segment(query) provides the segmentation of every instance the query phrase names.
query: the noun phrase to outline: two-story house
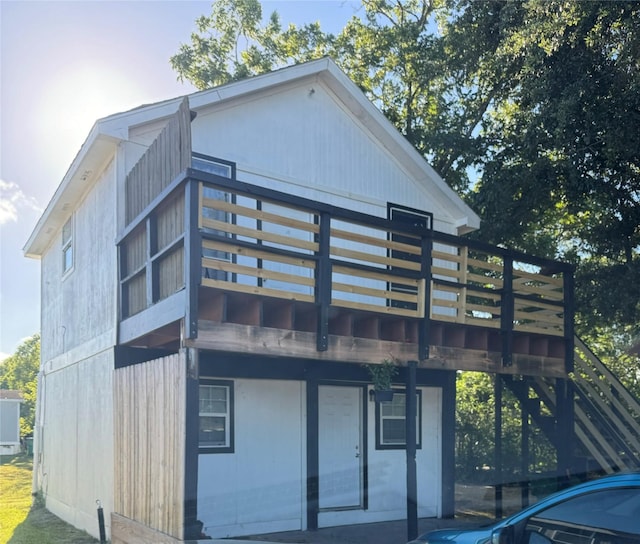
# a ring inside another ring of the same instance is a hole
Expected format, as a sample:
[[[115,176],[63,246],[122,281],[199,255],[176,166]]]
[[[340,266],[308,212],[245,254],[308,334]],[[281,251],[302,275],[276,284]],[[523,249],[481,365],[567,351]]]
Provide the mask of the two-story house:
[[[330,59],[322,59],[97,120],[25,246],[26,255],[42,260],[41,367],[34,464],[34,487],[45,495],[47,508],[71,524],[97,535],[96,500],[103,506],[112,542],[146,541],[178,542],[193,537],[199,519],[206,535],[221,537],[420,517],[451,516],[454,510],[455,383],[457,370],[476,370],[514,376],[528,375],[555,379],[557,397],[558,463],[570,463],[573,413],[564,387],[573,349],[571,267],[468,240],[463,235],[479,227],[478,217]],[[387,360],[397,365],[391,402],[376,402],[367,365]]]

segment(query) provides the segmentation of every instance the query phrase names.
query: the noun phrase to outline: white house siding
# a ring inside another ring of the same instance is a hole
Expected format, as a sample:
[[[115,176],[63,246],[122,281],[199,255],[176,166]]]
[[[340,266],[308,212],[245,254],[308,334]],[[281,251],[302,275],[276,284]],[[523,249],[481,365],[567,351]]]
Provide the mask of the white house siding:
[[[42,321],[41,370],[38,417],[35,436],[34,487],[45,495],[47,507],[62,519],[97,536],[96,500],[100,500],[106,512],[111,512],[113,480],[112,396],[113,350],[116,338],[117,268],[115,241],[115,162],[112,161],[98,177],[95,184],[70,214],[73,219],[73,267],[63,275],[62,236],[60,231],[42,257]]]
[[[192,124],[193,150],[237,162],[239,179],[289,193],[347,208],[385,217],[387,201],[435,213],[439,230],[454,233],[453,219],[445,215],[427,194],[427,188],[412,179],[402,166],[378,141],[373,139],[362,123],[346,110],[330,91],[321,82],[310,80],[281,90],[276,94],[260,97],[251,102],[217,105],[215,110],[201,111]]]
[[[91,190],[73,213],[73,268],[63,275],[62,236],[60,232],[42,257],[42,280],[41,359],[44,363],[61,354],[69,351],[108,333],[111,337],[110,345],[115,344],[115,326],[117,285],[115,214],[115,162],[111,162]]]
[[[199,455],[198,490],[198,518],[203,522],[206,533],[213,537],[222,537],[301,529],[306,510],[304,502],[306,493],[303,482],[306,478],[304,467],[306,433],[304,421],[305,390],[303,382],[291,381],[234,379],[234,413],[235,453],[203,454]]]
[[[323,511],[319,512],[318,523],[320,527],[326,527],[359,523],[369,523],[402,519],[406,519],[406,454],[404,449],[384,450],[376,450],[375,402],[367,402],[368,500],[368,510]],[[441,515],[441,484],[442,468],[441,450],[442,392],[441,388],[425,387],[417,387],[422,393],[422,446],[416,453],[418,498],[418,517],[437,517]]]
[[[40,490],[46,500],[47,508],[65,521],[98,537],[98,524],[96,510],[96,500],[100,500],[106,513],[112,511],[113,475],[113,403],[112,399],[113,353],[111,349],[56,370],[44,373],[40,383],[45,394],[42,399],[42,416],[39,422],[40,434],[38,471],[41,484]],[[110,516],[105,516],[108,525]]]
[[[306,446],[305,383],[293,381],[235,379],[234,383],[235,421],[235,453],[200,454],[198,472],[198,518],[203,522],[206,534],[215,538],[229,537],[306,528]],[[319,513],[318,522],[321,527],[402,519],[406,518],[406,450],[376,450],[375,403],[367,401],[368,509],[326,510]],[[422,447],[417,451],[418,513],[419,517],[436,517],[441,515],[441,453],[442,389],[430,387],[418,387],[422,394]]]

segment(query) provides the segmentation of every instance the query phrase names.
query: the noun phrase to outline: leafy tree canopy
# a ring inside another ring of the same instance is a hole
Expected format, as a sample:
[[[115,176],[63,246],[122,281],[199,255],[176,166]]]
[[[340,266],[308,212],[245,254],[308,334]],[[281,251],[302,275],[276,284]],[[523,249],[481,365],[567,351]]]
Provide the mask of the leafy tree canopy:
[[[584,333],[596,327],[636,327],[640,320],[640,129],[640,3],[634,1],[516,0],[363,0],[363,12],[351,19],[337,36],[322,31],[319,23],[283,27],[276,12],[264,18],[259,0],[217,0],[210,15],[200,17],[189,44],[183,44],[170,61],[180,79],[187,79],[202,89],[329,54],[436,169],[484,219],[478,235],[488,241],[575,263],[578,330]]]
[[[0,389],[6,389],[22,391],[24,401],[21,406],[20,430],[22,436],[30,436],[33,432],[37,392],[37,377],[40,365],[40,335],[36,334],[20,343],[15,353],[0,363]]]

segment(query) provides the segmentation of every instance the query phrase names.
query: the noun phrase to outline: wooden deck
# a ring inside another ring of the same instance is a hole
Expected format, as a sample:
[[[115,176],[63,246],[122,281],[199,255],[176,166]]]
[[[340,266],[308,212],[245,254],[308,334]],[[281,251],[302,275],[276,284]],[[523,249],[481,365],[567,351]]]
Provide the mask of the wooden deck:
[[[188,170],[177,178],[131,223],[120,243],[122,317],[120,343],[148,347],[197,347],[203,349],[263,353],[266,348],[270,355],[371,363],[392,356],[402,361],[413,360],[439,368],[496,371],[560,377],[572,369],[565,364],[573,350],[572,268],[565,264],[525,255],[467,239],[319,203],[200,171]]]

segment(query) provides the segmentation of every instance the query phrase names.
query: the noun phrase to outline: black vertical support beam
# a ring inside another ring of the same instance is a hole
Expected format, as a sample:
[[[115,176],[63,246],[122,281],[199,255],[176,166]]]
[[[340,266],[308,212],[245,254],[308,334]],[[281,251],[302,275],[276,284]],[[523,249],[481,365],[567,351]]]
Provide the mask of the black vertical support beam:
[[[330,238],[330,215],[325,212],[320,215],[320,227],[318,237],[318,251],[317,255],[318,259],[316,266],[316,303],[318,307],[317,342],[317,351],[326,351],[328,347],[329,323],[329,312],[331,300],[331,283]]]
[[[185,449],[184,484],[184,540],[195,539],[199,536],[197,528],[197,498],[198,476],[199,434],[199,378],[198,351],[194,349],[185,349],[186,367],[186,374]]]
[[[447,372],[447,377],[444,385],[442,397],[442,514],[443,518],[453,518],[455,514],[455,435],[456,421],[455,417],[456,409],[456,371]]]
[[[423,235],[421,241],[421,269],[420,276],[425,282],[423,305],[424,309],[424,315],[420,323],[419,329],[418,348],[418,356],[419,360],[425,360],[429,358],[430,329],[431,299],[432,267],[432,253],[433,247],[432,230],[427,236]]]
[[[574,276],[573,269],[564,271],[563,276],[564,304],[564,327],[565,349],[565,365],[567,373],[573,372],[574,368]]]
[[[202,244],[200,231],[198,227],[199,203],[199,182],[189,178],[185,186],[185,222],[184,227],[185,231],[184,244],[184,277],[186,289],[186,302],[184,331],[186,338],[191,339],[197,338],[198,332],[198,294],[202,275],[201,250]]]
[[[416,429],[417,421],[417,414],[416,369],[417,365],[416,361],[409,361],[406,382],[405,410],[406,438],[406,477],[407,499],[407,540],[412,542],[418,535],[417,489],[416,453],[417,447],[417,433]]]
[[[574,463],[573,454],[575,440],[574,427],[574,415],[573,384],[567,379],[558,378],[555,385],[556,391],[556,415],[557,451],[559,484],[562,486],[568,484],[570,473],[572,472]]]
[[[307,436],[307,530],[318,530],[319,497],[319,418],[318,395],[318,381],[314,378],[308,375],[306,383]]]
[[[503,271],[503,290],[501,304],[501,323],[502,345],[502,366],[512,366],[513,336],[514,306],[513,279],[513,257],[508,254],[504,256]]]
[[[521,483],[521,505],[524,509],[529,503],[529,490],[530,482],[529,467],[530,463],[529,452],[529,406],[526,401],[528,397],[529,385],[524,377],[524,386],[525,396],[520,400],[521,412],[521,472],[522,478]]]
[[[494,397],[495,401],[494,424],[494,436],[495,448],[494,452],[496,472],[495,495],[495,516],[497,520],[503,517],[503,507],[502,494],[503,488],[502,483],[503,478],[502,455],[502,394],[503,390],[502,385],[502,379],[500,375],[496,373],[494,381]]]

